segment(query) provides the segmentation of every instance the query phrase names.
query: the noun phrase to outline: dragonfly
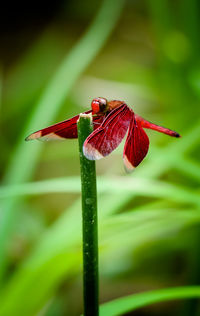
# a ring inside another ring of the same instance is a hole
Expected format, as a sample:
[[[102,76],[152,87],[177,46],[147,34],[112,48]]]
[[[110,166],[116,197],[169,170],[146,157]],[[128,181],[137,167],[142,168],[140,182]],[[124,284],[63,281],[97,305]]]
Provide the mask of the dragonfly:
[[[180,134],[173,130],[151,123],[135,113],[124,101],[116,100],[109,101],[105,98],[99,97],[92,100],[91,109],[83,113],[87,114],[92,113],[93,121],[93,131],[86,139],[83,146],[83,152],[86,158],[90,160],[98,160],[108,155],[117,148],[127,133],[127,137],[125,143],[123,153],[123,160],[126,171],[130,172],[141,163],[147,154],[149,147],[149,139],[144,129],[149,129],[157,131],[173,137],[179,138]],[[77,121],[79,118],[79,114],[69,119],[58,123],[37,131],[29,135],[26,139],[27,141],[36,139],[43,140],[74,139],[78,137],[77,126]]]

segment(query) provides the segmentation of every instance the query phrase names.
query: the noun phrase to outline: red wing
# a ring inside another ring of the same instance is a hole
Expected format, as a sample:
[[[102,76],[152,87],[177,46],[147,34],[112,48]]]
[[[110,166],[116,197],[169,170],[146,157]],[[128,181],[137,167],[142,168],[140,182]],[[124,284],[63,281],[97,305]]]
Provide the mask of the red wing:
[[[123,156],[124,164],[125,168],[127,172],[131,172],[133,169],[139,165],[146,155],[148,151],[149,145],[149,139],[147,135],[141,126],[139,122],[136,121],[134,116],[133,115],[130,125],[127,138],[125,144]]]
[[[27,142],[29,140],[37,139],[42,140],[49,140],[64,139],[69,138],[67,139],[77,138],[77,121],[80,115],[76,115],[70,119],[63,121],[43,129],[36,132],[30,135],[26,138]],[[100,116],[94,116],[93,119],[94,125],[94,129],[97,129],[102,122],[104,117]],[[92,112],[91,110],[84,112],[88,114]]]
[[[148,121],[137,115],[136,116],[136,121],[140,123],[143,128],[151,129],[168,135],[174,137],[181,137],[180,134],[179,134],[176,132],[167,128],[154,124]]]
[[[93,133],[89,135],[84,144],[83,149],[84,155],[90,160],[95,160],[100,159],[109,154],[118,146],[124,137],[127,131],[132,116],[134,115],[132,111],[128,108],[126,104],[122,104],[122,105],[116,108],[110,112],[104,120],[100,127],[97,128]]]

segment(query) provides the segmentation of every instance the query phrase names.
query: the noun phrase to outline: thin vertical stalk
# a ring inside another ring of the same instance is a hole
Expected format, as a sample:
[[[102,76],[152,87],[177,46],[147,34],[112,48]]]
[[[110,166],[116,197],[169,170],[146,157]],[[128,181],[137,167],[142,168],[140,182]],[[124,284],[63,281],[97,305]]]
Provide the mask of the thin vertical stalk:
[[[82,222],[83,244],[83,276],[84,316],[99,316],[98,298],[99,294],[98,277],[98,236],[97,213],[97,202],[96,181],[96,177],[95,162],[89,160],[84,156],[83,151],[83,144],[85,140],[92,131],[93,130],[92,123],[92,115],[81,114],[77,124],[78,132],[79,147],[80,159],[81,179],[82,195]]]

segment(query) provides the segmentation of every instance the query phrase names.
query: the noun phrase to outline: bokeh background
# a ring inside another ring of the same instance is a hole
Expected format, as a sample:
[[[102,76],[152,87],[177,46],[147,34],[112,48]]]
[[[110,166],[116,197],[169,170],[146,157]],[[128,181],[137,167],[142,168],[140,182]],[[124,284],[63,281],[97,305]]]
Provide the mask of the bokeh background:
[[[126,175],[123,167],[122,156],[123,144],[107,158],[97,162],[99,217],[100,287],[100,303],[130,294],[169,287],[200,284],[200,233],[199,229],[200,215],[200,204],[199,185],[200,180],[199,147],[200,133],[199,108],[200,90],[199,36],[200,22],[200,3],[196,0],[140,0],[69,1],[65,0],[52,3],[31,1],[26,5],[9,3],[2,12],[0,82],[1,133],[0,137],[1,149],[0,162],[2,181],[0,192],[0,277],[1,281],[0,298],[0,316],[61,316],[66,315],[75,316],[82,313],[82,286],[80,176],[77,139],[60,142],[24,142],[24,137],[36,130],[65,119],[90,108],[91,99],[98,96],[123,100],[139,114],[149,120],[178,131],[182,135],[182,139],[174,139],[152,131],[147,131],[150,139],[149,154],[133,174]],[[183,300],[157,304],[126,314],[131,315],[200,315],[198,300]]]

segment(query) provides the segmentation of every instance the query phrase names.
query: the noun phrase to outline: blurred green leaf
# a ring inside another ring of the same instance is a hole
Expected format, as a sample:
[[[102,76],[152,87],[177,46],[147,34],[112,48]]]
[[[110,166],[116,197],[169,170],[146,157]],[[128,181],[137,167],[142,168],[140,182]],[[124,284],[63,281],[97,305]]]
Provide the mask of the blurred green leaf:
[[[6,183],[21,183],[31,178],[33,174],[42,149],[42,144],[35,146],[31,146],[25,143],[24,140],[27,134],[33,129],[37,129],[41,121],[45,125],[52,121],[58,111],[73,85],[78,78],[101,49],[117,22],[123,6],[124,0],[119,0],[113,7],[114,1],[112,0],[104,0],[93,22],[85,34],[71,51],[64,59],[60,66],[54,75],[50,80],[33,113],[25,127],[13,154],[4,178]],[[0,232],[0,249],[1,263],[2,269],[5,264],[5,251],[6,243],[11,233],[14,222],[17,215],[16,206],[19,201],[19,198],[15,198],[5,201],[3,207],[4,211],[2,221],[2,229]]]
[[[200,207],[199,193],[195,193],[194,190],[190,191],[186,188],[171,184],[160,181],[151,180],[135,177],[136,178],[126,177],[115,177],[114,179],[103,177],[98,177],[98,193],[112,193],[116,194],[119,192],[123,193],[125,192],[130,193],[134,192],[135,195],[147,196],[159,198],[165,198],[170,199],[176,201],[180,203],[190,203]],[[20,185],[10,186],[0,188],[0,198],[7,198],[15,196],[32,195],[38,195],[50,193],[56,193],[71,192],[80,193],[80,177],[69,177],[62,179],[63,178],[38,181],[40,182],[25,183]]]
[[[111,301],[100,306],[100,315],[105,316],[114,316],[121,315],[130,311],[156,303],[171,300],[183,299],[194,298],[200,298],[200,287],[196,286],[187,287],[183,287],[163,289],[142,293],[131,295]]]
[[[66,211],[48,231],[40,238],[40,242],[30,256],[16,272],[4,288],[0,294],[0,315],[33,315],[38,309],[42,307],[45,301],[50,298],[53,292],[65,275],[65,279],[80,270],[81,264],[81,227],[80,200],[70,210]],[[199,222],[200,216],[198,211],[196,212],[187,211],[182,214],[182,211],[156,211],[152,212],[148,211],[141,212],[141,211],[119,215],[106,219],[112,211],[108,203],[99,204],[100,219],[100,236],[101,262],[103,263],[104,257],[109,256],[116,248],[118,252],[123,251],[126,245],[130,249],[130,244],[135,247],[139,247],[156,236],[163,235],[177,227],[183,227],[187,224],[192,224]],[[19,298],[23,297],[27,304]],[[134,237],[130,238],[134,233]]]

